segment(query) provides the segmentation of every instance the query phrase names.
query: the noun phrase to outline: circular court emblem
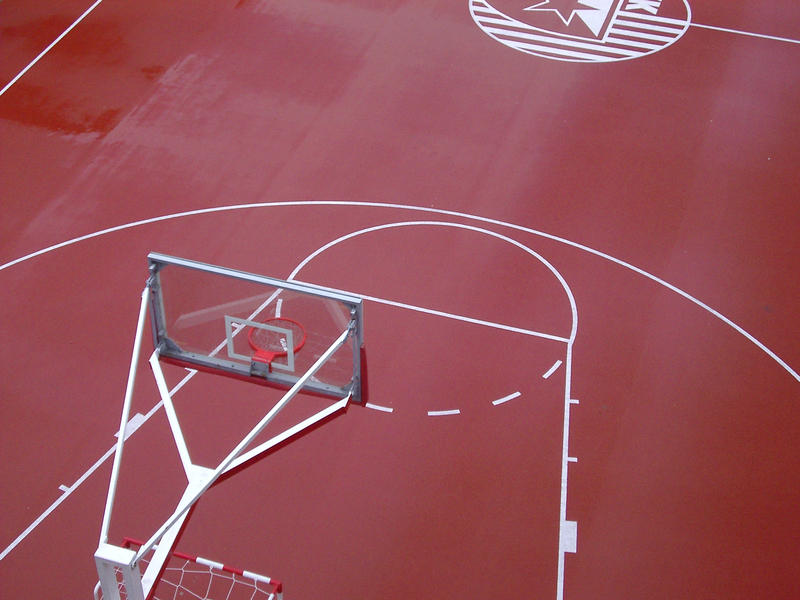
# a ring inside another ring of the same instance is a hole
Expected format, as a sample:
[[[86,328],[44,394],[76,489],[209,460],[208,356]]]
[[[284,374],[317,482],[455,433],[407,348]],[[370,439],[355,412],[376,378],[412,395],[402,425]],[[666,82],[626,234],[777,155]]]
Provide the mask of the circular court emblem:
[[[678,40],[689,29],[691,10],[686,0],[469,0],[471,14],[477,25],[488,35],[503,44],[520,51],[549,59],[578,62],[609,62],[641,57],[661,50]]]

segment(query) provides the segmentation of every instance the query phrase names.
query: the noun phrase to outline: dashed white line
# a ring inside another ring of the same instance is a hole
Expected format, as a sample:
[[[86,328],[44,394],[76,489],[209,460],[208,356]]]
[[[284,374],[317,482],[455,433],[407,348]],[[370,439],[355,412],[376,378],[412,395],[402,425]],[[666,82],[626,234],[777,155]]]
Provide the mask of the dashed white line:
[[[547,372],[542,375],[543,379],[547,379],[563,364],[561,360],[557,360]]]
[[[461,413],[460,409],[455,409],[451,410],[428,411],[427,416],[439,416],[458,415]]]
[[[492,404],[496,406],[504,403],[521,396],[521,393],[518,391],[511,394],[493,401],[492,400]]]
[[[379,411],[390,413],[392,413],[394,409],[390,407],[387,407],[370,403],[366,403],[364,406],[367,408],[373,409]]]

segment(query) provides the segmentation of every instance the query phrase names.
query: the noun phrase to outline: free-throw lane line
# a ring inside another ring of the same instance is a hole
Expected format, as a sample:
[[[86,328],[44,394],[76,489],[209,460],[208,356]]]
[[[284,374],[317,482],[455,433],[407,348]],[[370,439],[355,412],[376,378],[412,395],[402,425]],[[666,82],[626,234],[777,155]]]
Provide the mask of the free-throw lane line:
[[[563,337],[503,324],[427,308],[390,300],[384,299],[355,292],[349,292],[360,297],[365,300],[394,307],[436,316],[489,327],[510,332],[566,343],[570,341],[568,338]]]

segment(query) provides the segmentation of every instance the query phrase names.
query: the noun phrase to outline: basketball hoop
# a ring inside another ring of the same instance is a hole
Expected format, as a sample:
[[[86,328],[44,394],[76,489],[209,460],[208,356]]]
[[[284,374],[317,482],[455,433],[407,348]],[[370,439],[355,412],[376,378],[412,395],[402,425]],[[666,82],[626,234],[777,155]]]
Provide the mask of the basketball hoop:
[[[287,356],[291,350],[292,354],[298,352],[306,342],[306,333],[304,327],[295,320],[283,317],[273,317],[258,325],[250,327],[248,331],[248,342],[254,353],[251,360],[266,364],[271,371],[272,362],[277,358]]]

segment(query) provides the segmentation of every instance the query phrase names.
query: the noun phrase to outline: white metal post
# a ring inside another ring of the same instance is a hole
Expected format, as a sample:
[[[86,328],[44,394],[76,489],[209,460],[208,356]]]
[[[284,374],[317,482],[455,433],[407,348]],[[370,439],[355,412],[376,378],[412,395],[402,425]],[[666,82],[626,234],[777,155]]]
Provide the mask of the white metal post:
[[[95,560],[104,600],[120,600],[117,571],[121,572],[127,600],[144,600],[144,596],[140,574],[136,560],[136,553],[132,550],[107,544],[101,542],[95,554]]]
[[[142,293],[140,309],[129,372],[115,455],[112,470],[100,537],[100,544],[107,544],[110,523],[125,440],[125,431],[129,418],[143,334],[144,324],[147,313],[149,287],[145,287]]]
[[[219,477],[252,442],[255,438],[274,418],[300,390],[303,386],[344,343],[352,332],[349,326],[342,333],[308,370],[297,381],[264,417],[211,473],[204,485],[201,486],[191,498],[181,500],[177,509],[172,515],[140,548],[137,554],[138,559],[152,548],[169,529],[182,517]]]

